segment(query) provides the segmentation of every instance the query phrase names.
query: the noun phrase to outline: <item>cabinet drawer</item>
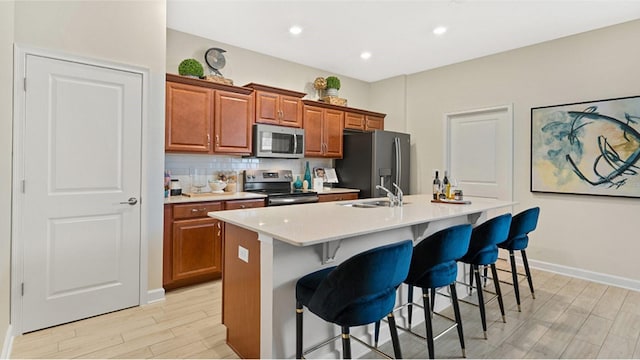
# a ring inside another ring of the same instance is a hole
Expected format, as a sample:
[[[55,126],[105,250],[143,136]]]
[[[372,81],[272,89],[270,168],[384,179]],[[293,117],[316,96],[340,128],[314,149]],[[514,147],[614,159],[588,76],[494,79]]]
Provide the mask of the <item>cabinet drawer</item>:
[[[354,200],[358,199],[358,193],[341,193],[337,194],[320,194],[318,195],[319,199],[319,202],[344,201],[342,200]]]
[[[262,207],[264,207],[264,199],[253,199],[249,200],[231,200],[225,202],[225,210],[244,209]]]
[[[203,202],[199,203],[184,204],[174,205],[173,212],[173,218],[176,219],[193,218],[206,217],[208,212],[214,211],[223,210],[223,206],[222,202]]]

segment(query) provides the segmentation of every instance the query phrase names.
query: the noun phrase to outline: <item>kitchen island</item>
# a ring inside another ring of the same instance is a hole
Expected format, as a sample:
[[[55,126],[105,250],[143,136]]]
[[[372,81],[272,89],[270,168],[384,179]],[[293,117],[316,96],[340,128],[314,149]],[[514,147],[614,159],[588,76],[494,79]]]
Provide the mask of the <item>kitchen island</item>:
[[[431,195],[410,195],[404,197],[405,205],[401,207],[363,207],[353,206],[373,199],[215,212],[208,215],[225,222],[225,235],[223,281],[223,323],[228,327],[227,342],[241,357],[290,358],[295,355],[295,285],[298,278],[321,268],[336,265],[354,255],[371,248],[407,239],[417,242],[432,233],[449,226],[465,223],[477,224],[501,212],[509,211],[514,202],[469,197],[471,204],[466,205],[431,203]],[[326,323],[307,311],[304,324],[304,348],[312,346],[339,332],[339,328]],[[369,336],[371,331],[368,327],[353,330],[354,335],[362,334]],[[388,333],[384,330],[381,335],[382,341]]]

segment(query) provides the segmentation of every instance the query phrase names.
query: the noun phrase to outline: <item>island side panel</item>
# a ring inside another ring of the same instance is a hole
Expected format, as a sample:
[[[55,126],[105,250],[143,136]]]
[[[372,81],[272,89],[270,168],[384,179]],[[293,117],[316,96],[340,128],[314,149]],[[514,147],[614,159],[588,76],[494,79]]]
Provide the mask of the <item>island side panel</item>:
[[[225,227],[224,263],[223,276],[223,322],[227,329],[227,343],[241,358],[260,358],[260,244],[257,233],[226,222]],[[240,259],[240,252],[245,253],[244,259]]]

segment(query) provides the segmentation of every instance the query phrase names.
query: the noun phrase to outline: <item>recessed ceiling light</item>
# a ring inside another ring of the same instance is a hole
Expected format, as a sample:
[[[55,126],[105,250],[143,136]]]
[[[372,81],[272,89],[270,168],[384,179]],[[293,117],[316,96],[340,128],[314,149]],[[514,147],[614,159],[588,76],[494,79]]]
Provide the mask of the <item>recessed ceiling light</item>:
[[[360,56],[362,59],[367,60],[370,58],[371,58],[372,54],[369,52],[362,52]]]
[[[439,26],[433,29],[433,33],[437,35],[441,35],[447,32],[447,28],[443,26]]]
[[[291,28],[290,26],[289,32],[294,35],[298,35],[302,32],[302,28],[299,26],[292,26]]]

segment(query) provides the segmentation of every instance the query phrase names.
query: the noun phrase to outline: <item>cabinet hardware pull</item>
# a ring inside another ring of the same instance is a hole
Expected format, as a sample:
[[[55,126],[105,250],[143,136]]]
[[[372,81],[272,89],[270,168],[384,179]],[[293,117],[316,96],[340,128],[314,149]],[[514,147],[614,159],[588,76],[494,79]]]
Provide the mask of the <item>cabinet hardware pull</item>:
[[[246,208],[246,205],[242,204],[244,205],[241,205],[241,207],[242,209]]]
[[[196,212],[205,211],[206,211],[206,208],[198,209],[194,209],[196,208],[192,209],[191,210],[192,213]]]
[[[207,134],[207,146],[210,146],[211,142],[210,141],[210,134]]]
[[[215,136],[216,144],[216,146],[219,146],[219,136],[217,133]]]

